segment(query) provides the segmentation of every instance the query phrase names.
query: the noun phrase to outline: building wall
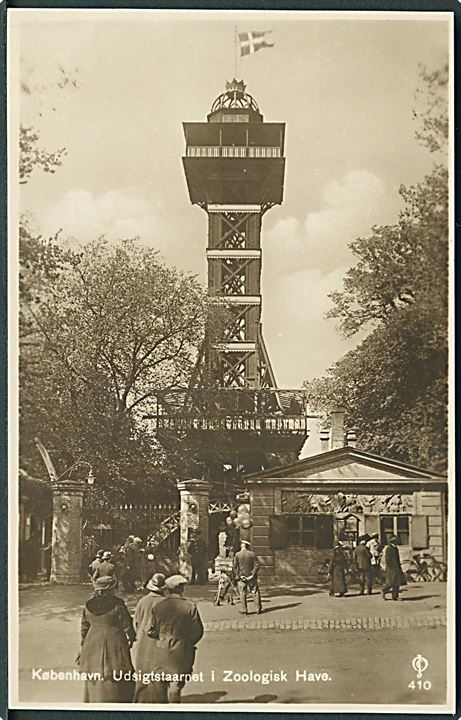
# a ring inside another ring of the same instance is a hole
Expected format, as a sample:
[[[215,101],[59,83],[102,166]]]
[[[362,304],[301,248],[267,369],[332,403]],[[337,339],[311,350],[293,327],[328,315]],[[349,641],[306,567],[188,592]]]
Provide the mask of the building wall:
[[[294,582],[309,578],[309,570],[313,563],[331,556],[331,549],[308,548],[293,546],[283,549],[273,550],[270,546],[270,516],[282,514],[282,490],[272,485],[257,485],[251,491],[251,510],[253,523],[252,534],[253,548],[261,563],[260,577],[263,582],[286,581]],[[446,544],[443,493],[422,491],[405,496],[409,500],[402,510],[390,510],[383,506],[384,496],[369,495],[361,497],[370,499],[370,506],[366,512],[352,512],[359,520],[358,530],[359,534],[379,531],[379,519],[382,514],[410,515],[410,544],[400,547],[401,561],[411,557],[414,552],[426,551],[437,559],[446,561]],[[375,512],[371,501],[378,499]],[[421,539],[414,548],[412,542],[416,542],[416,535]],[[305,492],[305,486],[300,486],[297,490]],[[425,523],[422,516],[427,518]],[[296,491],[295,487],[289,490]],[[393,508],[392,501],[389,507]]]

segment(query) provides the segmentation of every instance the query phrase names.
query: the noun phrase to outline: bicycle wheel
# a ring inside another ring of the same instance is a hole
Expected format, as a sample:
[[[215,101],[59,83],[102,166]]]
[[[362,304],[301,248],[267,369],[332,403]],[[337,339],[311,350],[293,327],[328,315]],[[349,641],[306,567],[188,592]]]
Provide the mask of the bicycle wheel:
[[[314,582],[324,584],[328,583],[328,565],[323,562],[319,561],[314,563],[310,566],[309,573],[309,578]]]
[[[408,582],[416,582],[421,580],[420,569],[417,563],[413,560],[407,560],[402,563],[402,571],[405,575]]]
[[[433,560],[431,565],[429,567],[430,578],[432,581],[436,581],[447,582],[447,564],[441,561]]]

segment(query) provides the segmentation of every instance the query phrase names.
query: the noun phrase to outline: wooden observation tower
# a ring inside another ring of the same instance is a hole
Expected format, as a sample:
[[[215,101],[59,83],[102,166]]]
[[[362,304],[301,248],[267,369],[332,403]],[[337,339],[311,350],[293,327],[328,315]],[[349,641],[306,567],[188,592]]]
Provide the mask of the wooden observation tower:
[[[190,388],[178,392],[170,391],[159,397],[156,421],[158,433],[177,431],[193,434],[207,460],[208,480],[217,487],[226,487],[225,476],[233,477],[233,487],[241,474],[295,459],[307,436],[306,402],[302,390],[282,390],[278,388],[263,338],[261,323],[262,298],[261,293],[261,233],[263,216],[273,205],[282,204],[285,166],[284,149],[285,123],[265,122],[256,102],[246,91],[245,83],[235,80],[226,83],[226,91],[215,100],[205,122],[187,122],[183,124],[186,144],[183,164],[191,203],[199,205],[208,215],[208,289],[213,302],[225,311],[225,322],[219,337],[205,346]]]

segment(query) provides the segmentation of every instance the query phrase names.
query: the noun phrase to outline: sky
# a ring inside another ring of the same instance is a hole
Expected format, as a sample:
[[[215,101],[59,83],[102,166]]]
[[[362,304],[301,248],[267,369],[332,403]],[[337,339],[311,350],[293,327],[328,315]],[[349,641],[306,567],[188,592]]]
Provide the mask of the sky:
[[[369,234],[373,225],[396,222],[401,204],[398,188],[420,181],[433,165],[433,157],[415,141],[414,92],[419,83],[419,64],[435,70],[447,62],[450,35],[449,14],[336,13],[161,11],[36,11],[9,10],[10,107],[23,124],[40,130],[40,143],[50,151],[65,146],[67,153],[63,164],[54,175],[37,173],[20,190],[20,211],[30,213],[37,229],[52,236],[61,228],[61,237],[73,243],[90,241],[103,233],[114,242],[121,238],[139,236],[144,244],[158,248],[167,261],[206,279],[207,213],[190,204],[181,162],[184,146],[183,121],[205,121],[212,104],[235,73],[235,31],[270,30],[274,46],[237,60],[237,76],[247,82],[247,91],[255,98],[266,121],[286,123],[286,160],[284,202],[264,214],[262,234],[263,264],[263,332],[279,386],[293,388],[324,373],[329,366],[357,344],[362,336],[344,339],[324,313],[332,306],[327,294],[341,288],[344,274],[355,261],[347,245],[359,236]]]

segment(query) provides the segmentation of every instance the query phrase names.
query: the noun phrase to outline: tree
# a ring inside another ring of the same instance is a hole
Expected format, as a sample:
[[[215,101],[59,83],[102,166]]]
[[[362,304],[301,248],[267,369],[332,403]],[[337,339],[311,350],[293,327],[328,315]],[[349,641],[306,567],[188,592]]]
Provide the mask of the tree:
[[[415,186],[399,188],[405,205],[395,225],[373,227],[370,235],[356,239],[349,245],[358,262],[345,275],[342,291],[331,293],[333,305],[327,316],[339,320],[339,328],[344,335],[351,336],[361,330],[371,332],[360,344],[331,367],[325,377],[308,382],[312,408],[324,412],[334,404],[346,405],[348,426],[357,428],[360,445],[365,449],[443,471],[447,461],[447,417],[448,305],[448,172],[444,164],[437,164],[431,173]],[[425,112],[414,112],[420,124],[416,138],[433,152],[444,152],[448,133],[446,89],[448,81],[448,68],[432,73],[422,70],[422,87],[417,98],[425,106]]]
[[[31,439],[38,434],[63,469],[82,458],[91,462],[99,482],[94,491],[100,500],[145,499],[147,492],[154,492],[158,498],[172,491],[164,485],[169,472],[164,451],[146,427],[143,417],[153,410],[157,390],[172,387],[186,387],[203,337],[208,308],[206,296],[196,278],[167,266],[156,252],[133,240],[112,246],[102,237],[77,252],[64,252],[56,244],[28,237],[28,253],[23,253],[21,336],[30,345],[21,352],[21,413],[22,463],[26,470],[35,460]]]
[[[50,173],[54,173],[57,167],[62,166],[63,158],[67,152],[65,148],[61,148],[53,152],[49,152],[40,147],[39,142],[39,133],[31,127],[26,127],[21,124],[19,139],[20,150],[19,161],[19,176],[21,184],[26,184],[34,170],[41,169],[45,172]]]

